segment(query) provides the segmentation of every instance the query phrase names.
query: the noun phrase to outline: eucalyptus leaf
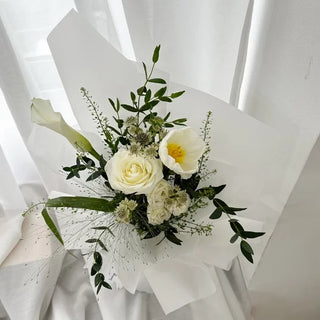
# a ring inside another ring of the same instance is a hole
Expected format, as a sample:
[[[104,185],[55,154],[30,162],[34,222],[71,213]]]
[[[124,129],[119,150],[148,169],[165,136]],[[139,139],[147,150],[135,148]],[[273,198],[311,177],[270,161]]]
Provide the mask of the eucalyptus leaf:
[[[236,241],[238,238],[239,237],[238,234],[234,234],[230,239],[230,243],[232,243],[236,242]]]
[[[137,112],[137,109],[135,107],[125,104],[121,104],[121,108],[122,107],[126,110],[132,112]]]
[[[103,242],[102,242],[99,238],[98,243],[103,250],[108,251],[106,247]]]
[[[94,253],[94,259],[96,264],[101,265],[102,265],[102,257],[100,253],[96,251]]]
[[[165,232],[165,236],[168,240],[177,245],[181,245],[182,241],[183,240],[178,239],[174,234],[175,233],[169,232]]]
[[[151,93],[152,95],[150,88],[149,91],[148,89],[144,98],[145,103],[149,102],[151,97]]]
[[[103,274],[101,273],[97,273],[95,277],[95,281],[94,279],[95,286],[97,286],[102,282],[103,282],[105,278]]]
[[[163,87],[157,91],[154,95],[154,97],[162,97],[166,91],[167,89],[167,87]]]
[[[100,176],[101,175],[101,171],[96,171],[92,173],[86,180],[86,181],[90,181],[94,180]]]
[[[166,84],[166,81],[164,79],[158,78],[152,78],[154,79],[149,79],[149,82],[161,84]]]
[[[253,263],[253,261],[252,254],[245,249],[247,247],[242,243],[246,243],[246,242],[242,240],[240,244],[240,248],[242,253],[249,262]]]
[[[153,63],[156,63],[158,61],[159,57],[160,45],[159,45],[155,47],[152,59]]]
[[[241,232],[241,235],[247,238],[256,238],[264,235],[266,233],[264,232],[258,232],[248,231],[245,231]]]
[[[147,68],[144,62],[142,62],[145,75],[146,80],[148,77],[147,72]]]
[[[254,253],[252,248],[249,244],[249,243],[244,240],[241,241],[241,246],[243,249],[244,250],[249,253],[253,255]]]
[[[159,100],[166,102],[172,102],[172,99],[168,97],[164,96],[161,96],[160,98],[159,96]]]
[[[98,272],[100,271],[101,267],[101,265],[97,264],[93,264],[91,270],[91,276],[93,276]]]
[[[209,218],[212,219],[216,219],[220,218],[222,214],[222,210],[220,208],[216,208],[214,212],[211,214]]]
[[[178,92],[172,93],[170,97],[174,99],[177,98],[182,95],[185,91],[180,91]]]
[[[109,289],[113,289],[112,288],[109,283],[108,283],[104,281],[103,280],[102,284],[105,288]]]
[[[98,242],[98,239],[94,238],[90,239],[88,239],[84,242],[89,243],[94,243]]]

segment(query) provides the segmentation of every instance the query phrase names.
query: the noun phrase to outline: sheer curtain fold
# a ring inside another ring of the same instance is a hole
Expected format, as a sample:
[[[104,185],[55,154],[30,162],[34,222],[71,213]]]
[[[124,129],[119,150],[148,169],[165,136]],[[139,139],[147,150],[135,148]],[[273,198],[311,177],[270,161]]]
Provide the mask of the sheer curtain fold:
[[[153,1],[147,0],[136,2],[124,0],[123,4],[134,49],[138,60],[142,60],[149,63],[152,50],[156,44],[162,44],[161,57],[158,64],[158,68],[166,72],[170,73],[170,77],[173,81],[204,91],[232,104],[236,103],[237,92],[240,84],[246,49],[246,45],[250,24],[252,8],[252,1],[246,0],[235,1],[231,0],[208,0],[202,1],[200,6],[197,0],[188,0],[184,1],[174,0]]]

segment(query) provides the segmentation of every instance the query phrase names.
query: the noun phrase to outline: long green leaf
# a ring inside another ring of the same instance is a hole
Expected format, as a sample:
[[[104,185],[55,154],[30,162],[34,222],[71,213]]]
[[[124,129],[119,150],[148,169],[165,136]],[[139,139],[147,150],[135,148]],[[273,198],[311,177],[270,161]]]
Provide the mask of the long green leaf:
[[[52,199],[48,199],[47,204],[46,202],[46,207],[65,207],[82,209],[86,209],[99,211],[106,212],[112,212],[116,209],[117,203],[113,201],[108,201],[104,199],[100,198],[85,197],[73,196],[66,196],[64,197],[60,197]]]
[[[63,246],[64,244],[64,243],[60,234],[58,230],[53,221],[49,215],[47,210],[48,209],[44,208],[41,213],[46,223],[49,228],[59,241]]]

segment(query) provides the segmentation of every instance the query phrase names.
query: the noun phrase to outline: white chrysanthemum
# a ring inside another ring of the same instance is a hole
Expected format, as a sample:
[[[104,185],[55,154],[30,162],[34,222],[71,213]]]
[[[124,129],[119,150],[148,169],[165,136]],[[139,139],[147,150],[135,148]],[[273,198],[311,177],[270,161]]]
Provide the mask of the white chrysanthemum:
[[[193,173],[197,172],[198,168],[198,161],[202,155],[205,150],[205,143],[193,129],[189,127],[184,127],[186,128],[172,130],[168,133],[160,143],[159,150],[159,155],[161,160],[164,165],[178,174],[184,179],[190,178]]]
[[[126,194],[136,193],[139,194],[147,194],[151,192],[155,186],[163,177],[162,168],[162,162],[158,159],[152,159],[131,154],[128,150],[120,150],[109,160],[106,166],[106,171],[111,187],[115,190],[119,190]]]

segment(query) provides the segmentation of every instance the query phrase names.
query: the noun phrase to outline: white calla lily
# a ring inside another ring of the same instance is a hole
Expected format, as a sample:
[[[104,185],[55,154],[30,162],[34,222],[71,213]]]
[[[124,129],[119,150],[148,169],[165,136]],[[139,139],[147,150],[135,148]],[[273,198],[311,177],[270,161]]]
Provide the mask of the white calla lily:
[[[100,159],[99,154],[95,150],[87,139],[77,131],[67,124],[60,113],[54,111],[51,104],[49,100],[45,100],[37,98],[32,99],[31,112],[31,120],[35,123],[42,126],[46,127],[62,135],[78,150],[82,152],[87,152],[94,156],[95,158]]]
[[[187,179],[191,177],[194,172],[195,174],[198,170],[198,162],[200,158],[205,150],[205,143],[193,129],[189,127],[184,128],[171,130],[163,139],[160,143],[159,148],[159,155],[161,160],[164,165],[176,173],[180,175],[183,179]]]

